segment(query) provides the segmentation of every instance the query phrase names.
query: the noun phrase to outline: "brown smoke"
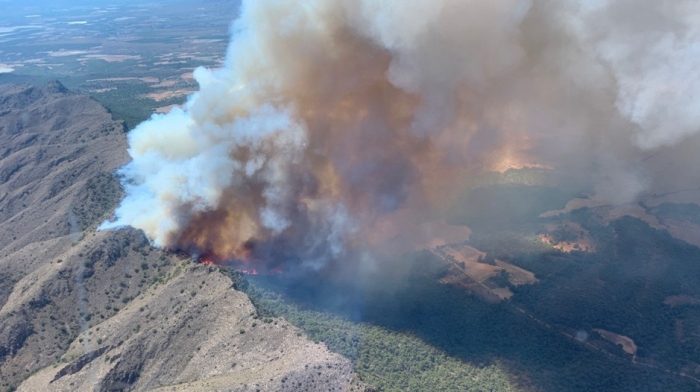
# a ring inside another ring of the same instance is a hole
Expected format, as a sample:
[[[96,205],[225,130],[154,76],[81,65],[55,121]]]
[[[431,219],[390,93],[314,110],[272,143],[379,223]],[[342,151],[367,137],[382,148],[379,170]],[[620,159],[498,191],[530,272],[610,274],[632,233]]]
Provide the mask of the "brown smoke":
[[[664,6],[654,1],[633,1],[651,15],[634,20],[623,9],[629,1],[582,4],[572,1],[469,0],[361,1],[327,0],[243,1],[223,69],[195,71],[200,88],[181,109],[152,117],[129,134],[132,162],[123,169],[127,196],[117,211],[117,219],[103,227],[129,225],[142,229],[157,245],[203,252],[216,259],[293,261],[317,268],[332,259],[340,259],[391,246],[411,248],[423,223],[438,220],[474,175],[485,171],[527,167],[547,167],[610,202],[628,202],[661,185],[668,189],[698,177],[684,174],[669,182],[667,171],[642,158],[658,150],[684,150],[673,162],[698,163],[687,144],[698,146],[700,108],[696,96],[700,82],[694,71],[699,65],[697,4],[686,2]],[[657,61],[664,57],[677,59],[676,66]]]

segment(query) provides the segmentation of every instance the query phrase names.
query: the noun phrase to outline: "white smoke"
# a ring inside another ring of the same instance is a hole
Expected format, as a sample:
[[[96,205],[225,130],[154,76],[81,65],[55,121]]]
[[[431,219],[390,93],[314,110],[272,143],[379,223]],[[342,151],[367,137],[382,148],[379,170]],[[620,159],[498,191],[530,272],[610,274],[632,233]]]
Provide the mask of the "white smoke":
[[[197,69],[194,75],[201,89],[183,107],[141,123],[129,136],[131,161],[122,171],[127,195],[106,228],[127,225],[142,229],[158,246],[192,249],[222,258],[299,257],[319,266],[326,259],[341,257],[347,248],[382,237],[383,220],[401,216],[401,222],[420,222],[464,184],[464,174],[504,167],[547,166],[589,185],[599,198],[615,202],[629,201],[660,184],[675,186],[666,173],[641,159],[651,151],[699,144],[700,102],[700,2],[639,0],[579,2],[500,0],[305,0],[243,0],[223,69]],[[677,160],[698,163],[686,151]]]
[[[700,131],[700,75],[697,71],[700,60],[700,3],[691,0],[665,1],[607,0],[591,6],[584,15],[583,21],[586,25],[582,32],[593,44],[597,53],[605,64],[609,66],[617,83],[617,106],[621,113],[638,127],[637,143],[641,148],[652,149],[662,144],[672,144]]]

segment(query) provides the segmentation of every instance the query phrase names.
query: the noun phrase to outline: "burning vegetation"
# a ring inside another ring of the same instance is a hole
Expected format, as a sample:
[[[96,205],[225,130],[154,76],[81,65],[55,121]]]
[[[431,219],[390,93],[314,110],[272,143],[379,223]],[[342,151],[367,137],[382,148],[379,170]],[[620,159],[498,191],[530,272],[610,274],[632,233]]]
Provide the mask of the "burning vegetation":
[[[562,184],[589,191],[595,200],[617,203],[635,200],[640,194],[671,189],[689,181],[700,181],[700,172],[679,171],[646,156],[672,154],[688,168],[700,164],[699,147],[697,99],[690,99],[700,88],[696,51],[698,6],[688,2],[599,2],[584,6],[574,1],[415,1],[407,8],[403,1],[370,1],[312,0],[301,6],[295,1],[243,1],[222,69],[198,69],[192,74],[200,87],[183,105],[140,124],[129,135],[131,162],[121,170],[126,196],[105,229],[127,225],[142,229],[157,246],[206,255],[205,262],[238,262],[271,271],[285,264],[320,270],[330,261],[369,260],[385,253],[386,248],[410,250],[420,237],[382,235],[386,228],[400,228],[403,233],[421,232],[412,228],[448,217],[454,201],[474,177],[485,172],[524,168],[551,169]],[[541,237],[564,250],[590,249],[586,243],[553,242],[551,237]],[[649,18],[634,19],[626,8],[647,12]],[[672,18],[676,23],[654,22]]]

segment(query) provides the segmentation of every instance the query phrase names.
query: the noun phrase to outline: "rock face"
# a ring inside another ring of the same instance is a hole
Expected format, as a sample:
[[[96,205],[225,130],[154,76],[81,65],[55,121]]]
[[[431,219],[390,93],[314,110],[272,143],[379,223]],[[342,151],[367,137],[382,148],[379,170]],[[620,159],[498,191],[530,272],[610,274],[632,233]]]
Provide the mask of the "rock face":
[[[105,321],[81,332],[64,355],[68,363],[50,366],[33,375],[19,387],[18,391],[56,390],[69,391],[94,389],[108,391],[161,389],[169,391],[216,390],[301,390],[308,391],[347,390],[353,381],[353,371],[348,361],[303,337],[299,331],[282,320],[263,321],[257,317],[255,309],[244,294],[231,288],[231,281],[215,269],[182,262],[163,278],[164,282],[153,285]]]
[[[361,390],[348,360],[307,339],[302,333],[281,319],[259,319],[247,296],[233,288],[231,280],[216,268],[194,265],[191,261],[153,249],[141,233],[131,230],[96,232],[96,224],[105,218],[120,196],[120,187],[111,173],[126,161],[124,128],[101,105],[87,97],[71,93],[57,82],[42,87],[0,86],[0,269],[0,390],[93,391],[152,390],[182,391],[329,390]]]
[[[113,171],[126,160],[126,142],[123,124],[113,120],[108,112],[98,103],[88,97],[67,92],[58,82],[42,87],[0,86],[0,183],[0,246],[4,255],[32,243],[80,232],[99,217],[119,194],[117,183],[111,179]]]
[[[91,302],[95,294],[75,290],[94,275],[96,262],[88,259],[82,242],[86,236],[85,229],[102,217],[119,196],[119,187],[111,173],[126,160],[124,127],[113,119],[104,108],[90,98],[68,92],[63,86],[56,82],[42,87],[20,86],[0,86],[0,277],[0,390],[11,387],[38,368],[56,361],[79,330],[83,317],[91,317],[79,307]],[[120,250],[120,256],[128,254],[128,250]]]

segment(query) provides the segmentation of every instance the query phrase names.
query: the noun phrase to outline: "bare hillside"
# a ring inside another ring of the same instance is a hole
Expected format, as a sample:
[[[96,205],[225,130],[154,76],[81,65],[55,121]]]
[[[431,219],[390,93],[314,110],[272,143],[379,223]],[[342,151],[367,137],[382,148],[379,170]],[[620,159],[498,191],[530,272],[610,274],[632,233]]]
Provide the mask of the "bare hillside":
[[[0,85],[0,277],[0,390],[99,391],[171,389],[178,390],[348,390],[360,388],[348,360],[305,338],[299,331],[280,319],[259,319],[246,295],[234,289],[229,278],[214,268],[199,266],[152,248],[143,235],[137,231],[97,232],[94,227],[108,214],[121,193],[112,172],[126,161],[124,127],[91,98],[66,91],[58,82],[41,87]]]

